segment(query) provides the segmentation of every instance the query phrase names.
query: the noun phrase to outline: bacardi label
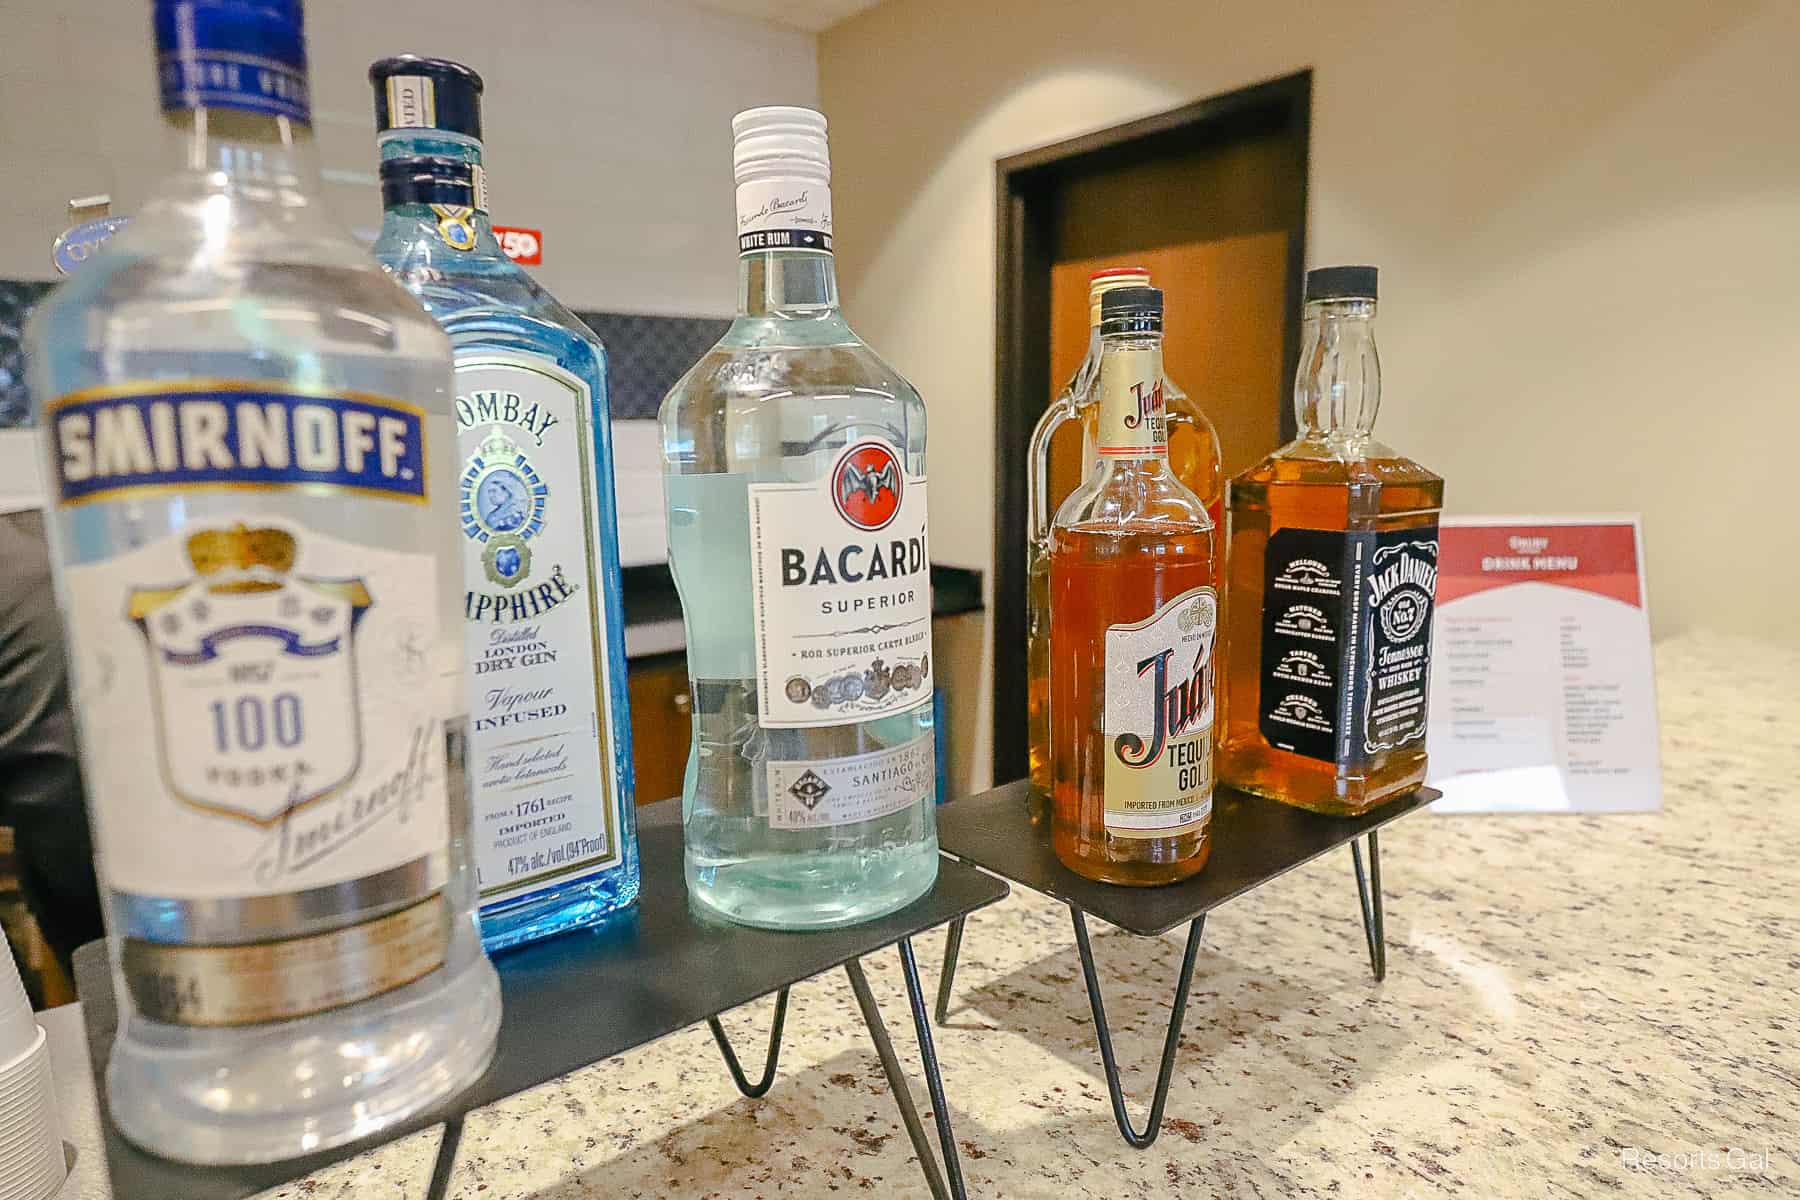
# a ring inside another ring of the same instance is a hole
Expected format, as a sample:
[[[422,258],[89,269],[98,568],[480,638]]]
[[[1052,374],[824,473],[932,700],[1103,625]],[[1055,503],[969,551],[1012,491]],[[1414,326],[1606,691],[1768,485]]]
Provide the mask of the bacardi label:
[[[1266,553],[1259,714],[1260,731],[1271,746],[1325,762],[1356,764],[1425,736],[1431,624],[1437,564],[1436,524],[1420,528],[1372,533],[1286,528],[1271,534]]]
[[[410,922],[377,921],[257,947],[187,945],[178,930],[125,937],[126,978],[142,1009],[158,1020],[200,1025],[283,1019],[363,999],[406,983],[441,964],[449,931],[440,895],[448,870],[446,715],[457,710],[440,647],[437,561],[430,552],[365,545],[298,521],[276,506],[287,489],[341,493],[344,503],[421,505],[426,499],[426,420],[414,406],[370,395],[293,393],[259,384],[213,381],[77,393],[50,404],[46,417],[57,505],[64,509],[128,497],[230,495],[229,503],[195,504],[159,537],[73,564],[63,573],[65,606],[99,860],[110,888],[150,900],[237,902],[278,896],[298,910],[348,884],[414,903]]]
[[[757,180],[738,184],[736,191],[736,208],[740,255],[776,250],[794,250],[830,254],[833,249],[830,186],[814,181],[776,180]]]
[[[884,439],[865,439],[844,447],[818,481],[752,485],[748,488],[753,612],[761,725],[773,728],[812,728],[853,724],[911,709],[932,699],[931,604],[926,521],[926,478],[907,474],[900,453]]]
[[[474,802],[474,847],[484,909],[620,862],[624,793],[614,732],[605,606],[598,565],[602,537],[594,478],[589,388],[582,380],[539,356],[476,350],[456,357],[455,405],[463,470],[460,478],[470,719],[469,770]]]
[[[875,820],[909,808],[929,798],[935,790],[935,763],[933,737],[927,732],[897,747],[846,757],[813,761],[769,762],[767,767],[768,821],[772,828],[794,830],[824,828]]]
[[[1166,838],[1202,830],[1211,816],[1214,783],[1211,748],[1214,713],[1214,651],[1218,608],[1215,588],[1201,586],[1175,596],[1144,621],[1112,626],[1105,632],[1104,763],[1104,822],[1110,835],[1131,838]]]

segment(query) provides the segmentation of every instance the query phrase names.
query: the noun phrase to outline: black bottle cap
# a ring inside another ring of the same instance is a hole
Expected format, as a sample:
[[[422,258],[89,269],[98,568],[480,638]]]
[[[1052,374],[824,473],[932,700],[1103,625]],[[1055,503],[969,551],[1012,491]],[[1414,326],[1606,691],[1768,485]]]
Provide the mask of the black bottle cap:
[[[1378,297],[1378,268],[1366,265],[1347,265],[1317,268],[1309,271],[1306,277],[1305,302],[1360,299],[1375,301]]]
[[[378,134],[397,129],[434,129],[481,139],[481,97],[484,86],[481,76],[469,66],[449,60],[407,54],[381,59],[371,65],[368,73],[374,88]]]
[[[405,204],[441,204],[472,208],[475,203],[474,165],[458,159],[440,156],[410,156],[383,160],[378,168],[384,208]]]
[[[1130,286],[1107,291],[1101,295],[1101,320],[1103,332],[1161,332],[1163,317],[1163,294],[1160,289],[1148,286]]]

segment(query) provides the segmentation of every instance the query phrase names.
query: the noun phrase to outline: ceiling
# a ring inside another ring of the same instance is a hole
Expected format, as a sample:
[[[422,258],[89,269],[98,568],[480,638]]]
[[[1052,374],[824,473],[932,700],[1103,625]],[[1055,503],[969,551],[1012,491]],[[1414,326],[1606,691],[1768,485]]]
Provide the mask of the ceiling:
[[[803,31],[816,33],[869,8],[875,7],[882,0],[697,0],[704,7],[753,17]]]

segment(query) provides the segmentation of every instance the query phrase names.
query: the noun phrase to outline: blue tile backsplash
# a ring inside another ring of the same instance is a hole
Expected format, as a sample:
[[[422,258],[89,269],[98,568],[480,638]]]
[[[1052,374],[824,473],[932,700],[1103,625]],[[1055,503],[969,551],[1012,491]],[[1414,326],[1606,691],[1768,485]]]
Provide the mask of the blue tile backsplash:
[[[50,282],[0,280],[0,429],[24,426],[30,423],[30,405],[25,385],[20,338],[26,316],[37,300],[53,286]]]
[[[613,419],[654,419],[662,398],[672,384],[715,343],[729,325],[726,319],[635,315],[598,312],[577,313],[598,334],[609,351],[609,389]],[[30,425],[30,405],[25,386],[20,349],[20,333],[31,306],[54,285],[50,282],[0,279],[0,429]]]

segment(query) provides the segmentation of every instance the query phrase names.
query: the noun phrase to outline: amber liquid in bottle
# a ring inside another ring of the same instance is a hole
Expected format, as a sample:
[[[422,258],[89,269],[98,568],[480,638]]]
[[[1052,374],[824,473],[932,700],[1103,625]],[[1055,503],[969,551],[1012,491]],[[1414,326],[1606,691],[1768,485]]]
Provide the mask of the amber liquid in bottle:
[[[1110,883],[1145,886],[1176,882],[1201,870],[1209,856],[1217,609],[1217,543],[1205,505],[1169,471],[1161,385],[1160,336],[1108,334],[1102,354],[1099,464],[1089,479],[1062,505],[1052,529],[1049,556],[1049,642],[1052,846],[1062,863],[1086,877]],[[1126,416],[1140,418],[1127,432]]]
[[[1379,370],[1371,329],[1373,298],[1310,303],[1295,394],[1301,436],[1231,481],[1227,505],[1228,561],[1223,731],[1220,746],[1222,783],[1310,810],[1339,815],[1360,814],[1423,783],[1427,757],[1421,713],[1416,733],[1394,747],[1367,751],[1362,746],[1324,758],[1279,747],[1268,735],[1269,655],[1265,655],[1266,606],[1287,604],[1289,596],[1267,596],[1270,539],[1284,530],[1380,535],[1413,530],[1420,544],[1429,540],[1434,571],[1436,532],[1443,494],[1443,479],[1371,438],[1379,397]],[[1411,641],[1429,643],[1429,596]],[[1281,689],[1305,693],[1311,685],[1298,681]]]
[[[1134,268],[1116,268],[1096,273],[1089,285],[1091,339],[1087,355],[1070,381],[1045,412],[1033,433],[1028,467],[1031,513],[1027,544],[1027,636],[1029,773],[1034,797],[1047,797],[1051,790],[1049,646],[1050,517],[1092,471],[1096,460],[1099,409],[1096,385],[1100,346],[1100,301],[1105,292],[1123,286],[1147,286],[1149,274]],[[1216,527],[1222,518],[1223,486],[1221,454],[1217,434],[1196,400],[1180,389],[1165,373],[1163,378],[1169,465],[1176,477],[1201,500]]]

